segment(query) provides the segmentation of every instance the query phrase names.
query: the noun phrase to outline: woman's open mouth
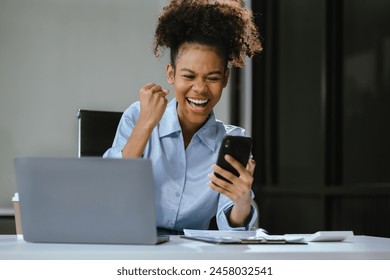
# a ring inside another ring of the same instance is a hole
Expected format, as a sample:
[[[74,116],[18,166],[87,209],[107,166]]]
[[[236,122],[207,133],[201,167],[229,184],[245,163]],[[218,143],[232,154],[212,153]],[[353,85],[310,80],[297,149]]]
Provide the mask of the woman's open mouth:
[[[192,108],[202,108],[206,107],[207,103],[208,105],[209,99],[200,99],[190,98],[186,98],[187,101]]]

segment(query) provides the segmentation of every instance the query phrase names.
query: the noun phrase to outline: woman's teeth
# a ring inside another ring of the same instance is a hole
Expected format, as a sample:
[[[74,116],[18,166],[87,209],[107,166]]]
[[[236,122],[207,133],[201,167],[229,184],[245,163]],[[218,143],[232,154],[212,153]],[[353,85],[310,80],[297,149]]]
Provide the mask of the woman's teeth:
[[[188,101],[196,105],[201,106],[207,104],[208,100],[209,99],[199,99],[187,98]]]

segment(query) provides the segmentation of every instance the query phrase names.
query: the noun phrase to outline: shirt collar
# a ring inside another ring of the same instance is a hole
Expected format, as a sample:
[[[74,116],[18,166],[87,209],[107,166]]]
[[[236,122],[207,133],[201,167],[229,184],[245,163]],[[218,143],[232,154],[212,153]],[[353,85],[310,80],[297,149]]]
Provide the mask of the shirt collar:
[[[181,127],[178,118],[176,108],[176,100],[174,97],[168,104],[166,110],[161,119],[158,128],[160,137],[164,137],[174,133],[180,132],[181,131]]]
[[[174,97],[169,103],[165,112],[159,124],[158,128],[160,137],[164,137],[176,133],[181,132],[181,127],[178,118],[176,107],[176,100]],[[197,131],[194,137],[198,137],[201,141],[213,151],[216,149],[217,129],[217,123],[213,110],[208,119],[204,125]]]
[[[195,137],[199,137],[200,140],[213,151],[216,149],[217,129],[217,124],[215,116],[213,110],[210,114],[209,118],[203,126],[198,130],[194,136]]]

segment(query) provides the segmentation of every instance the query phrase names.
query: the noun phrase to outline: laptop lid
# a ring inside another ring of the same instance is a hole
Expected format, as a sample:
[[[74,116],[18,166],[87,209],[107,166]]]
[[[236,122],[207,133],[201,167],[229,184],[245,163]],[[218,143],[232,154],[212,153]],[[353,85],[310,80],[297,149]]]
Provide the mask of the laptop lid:
[[[82,243],[131,244],[156,244],[162,241],[157,238],[154,198],[154,185],[152,173],[151,161],[147,159],[114,159],[92,158],[46,158],[30,157],[28,158],[16,158],[14,162],[17,188],[19,196],[22,225],[24,239],[29,242]]]

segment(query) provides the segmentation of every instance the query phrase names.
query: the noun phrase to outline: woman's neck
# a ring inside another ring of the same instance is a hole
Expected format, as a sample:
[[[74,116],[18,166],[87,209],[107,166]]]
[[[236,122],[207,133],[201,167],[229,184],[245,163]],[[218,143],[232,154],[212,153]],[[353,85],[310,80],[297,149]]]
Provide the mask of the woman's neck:
[[[181,121],[179,117],[179,121],[183,135],[184,145],[186,149],[187,147],[191,141],[192,138],[197,131],[206,123],[209,118],[208,116],[207,118],[203,123],[199,124],[186,122],[182,120]]]
[[[183,136],[184,143],[184,147],[187,148],[187,147],[191,141],[191,140],[194,135],[198,130],[201,126],[193,126],[183,125],[182,122],[180,122]]]

